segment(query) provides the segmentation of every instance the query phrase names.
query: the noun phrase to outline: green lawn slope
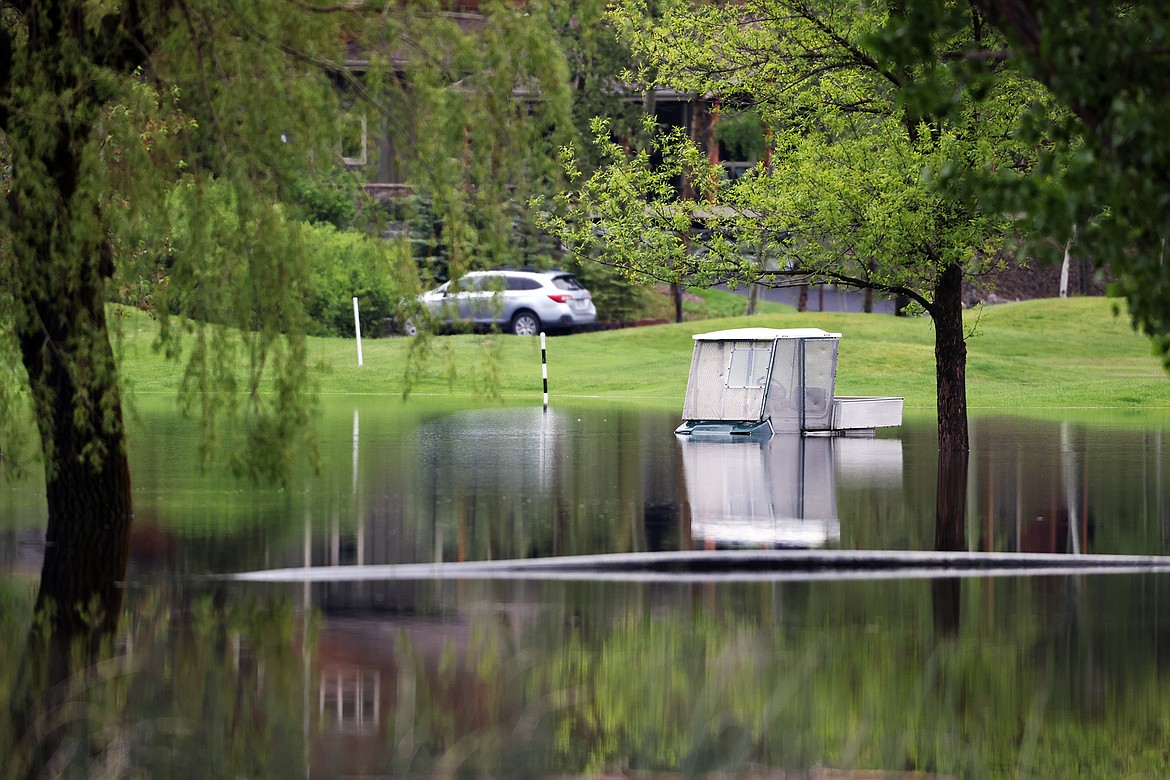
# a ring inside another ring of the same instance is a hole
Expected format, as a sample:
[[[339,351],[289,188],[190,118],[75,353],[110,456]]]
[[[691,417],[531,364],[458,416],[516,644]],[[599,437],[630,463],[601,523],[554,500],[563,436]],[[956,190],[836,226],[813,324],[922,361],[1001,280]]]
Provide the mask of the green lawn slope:
[[[837,394],[904,396],[908,407],[933,407],[935,400],[932,322],[928,319],[864,314],[783,312],[554,337],[547,342],[551,398],[597,398],[677,405],[682,403],[694,333],[737,327],[817,327],[841,334]],[[1133,331],[1125,315],[1114,316],[1114,302],[1096,297],[1031,301],[993,306],[968,313],[968,398],[972,408],[1032,409],[1084,407],[1137,408],[1170,407],[1170,381],[1145,338]],[[406,338],[363,339],[364,365],[358,367],[353,339],[311,339],[309,359],[322,394],[402,394],[407,387],[406,370],[413,349],[419,369],[408,384],[413,394],[459,394],[539,399],[542,390],[539,339],[490,334],[434,337],[421,342]],[[151,350],[154,325],[138,312],[124,315],[124,373],[135,392],[174,392],[181,371]]]

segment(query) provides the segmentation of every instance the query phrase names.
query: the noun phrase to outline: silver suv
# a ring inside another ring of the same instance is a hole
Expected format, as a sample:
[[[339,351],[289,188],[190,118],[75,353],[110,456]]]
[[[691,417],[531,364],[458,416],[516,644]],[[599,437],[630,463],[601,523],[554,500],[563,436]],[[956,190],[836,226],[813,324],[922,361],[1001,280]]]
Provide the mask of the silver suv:
[[[517,335],[535,335],[546,329],[568,331],[577,326],[592,323],[596,320],[596,310],[591,295],[572,274],[562,271],[494,270],[471,272],[423,294],[417,299],[422,309],[439,327],[461,322],[481,327],[497,327]],[[405,332],[414,336],[423,323],[417,319],[406,323]]]

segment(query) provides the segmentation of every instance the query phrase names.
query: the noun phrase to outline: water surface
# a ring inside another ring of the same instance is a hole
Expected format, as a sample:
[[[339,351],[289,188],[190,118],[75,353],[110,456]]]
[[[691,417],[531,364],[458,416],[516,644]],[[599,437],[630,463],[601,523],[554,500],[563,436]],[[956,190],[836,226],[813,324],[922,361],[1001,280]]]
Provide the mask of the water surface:
[[[1166,574],[731,583],[441,580],[254,584],[204,579],[204,575],[277,568],[472,561],[633,552],[751,549],[962,550],[1083,554],[1165,554],[1168,534],[1166,414],[1071,413],[1053,418],[976,416],[960,522],[942,519],[933,417],[911,412],[904,426],[869,439],[775,438],[765,445],[676,441],[677,412],[604,405],[481,408],[464,402],[370,398],[325,403],[319,475],[300,467],[285,487],[256,488],[194,462],[194,428],[171,413],[170,402],[140,400],[131,449],[137,515],[122,650],[129,671],[79,689],[77,699],[102,703],[88,722],[112,746],[105,759],[153,776],[397,777],[446,775],[536,777],[613,774],[839,770],[913,771],[961,777],[1158,776],[1168,773],[1170,598]],[[0,498],[0,614],[7,658],[17,651],[31,598],[43,511],[35,479],[4,486]]]

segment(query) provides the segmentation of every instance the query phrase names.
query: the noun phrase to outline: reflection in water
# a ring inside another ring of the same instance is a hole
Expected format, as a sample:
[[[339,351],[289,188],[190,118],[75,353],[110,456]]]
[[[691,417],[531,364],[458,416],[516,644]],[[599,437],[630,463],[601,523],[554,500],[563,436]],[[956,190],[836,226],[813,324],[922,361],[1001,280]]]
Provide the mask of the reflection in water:
[[[837,481],[858,484],[868,483],[901,488],[901,440],[895,439],[808,437],[797,434],[779,434],[763,441],[718,442],[683,439],[679,441],[691,518],[691,535],[696,545],[710,547],[819,547],[840,541],[840,527],[836,499]]]
[[[1109,426],[976,418],[969,464],[939,462],[932,420],[909,421],[895,438],[687,450],[672,435],[675,411],[494,409],[457,411],[395,407],[381,401],[329,410],[323,472],[283,491],[253,491],[175,463],[177,424],[165,416],[136,439],[140,529],[119,642],[127,663],[75,681],[60,717],[89,734],[92,752],[72,752],[66,772],[78,776],[355,777],[568,777],[610,774],[799,773],[815,768],[968,777],[1170,777],[1164,730],[1170,719],[1165,647],[1170,647],[1170,579],[1163,575],[734,584],[428,581],[225,586],[209,594],[192,574],[329,563],[388,563],[689,549],[734,526],[767,532],[715,544],[786,544],[788,522],[814,527],[827,545],[853,549],[1059,550],[1071,553],[1158,553],[1167,550],[1164,419]],[[29,540],[38,536],[18,494],[0,495],[0,658],[19,651],[31,606]],[[11,692],[12,669],[0,663],[0,692]]]
[[[938,455],[936,500],[935,549],[939,551],[960,551],[965,549],[964,526],[968,478],[969,455],[966,450],[941,450]],[[941,636],[952,636],[958,633],[960,623],[961,595],[961,581],[957,578],[940,578],[932,584],[932,600],[935,629]]]
[[[116,634],[116,645],[101,664],[76,672],[57,692],[59,707],[43,711],[32,726],[13,734],[8,706],[0,710],[0,777],[27,777],[263,777],[307,777],[303,732],[302,657],[296,650],[301,623],[289,598],[229,600],[224,592],[196,595],[194,589],[177,591],[154,587],[130,591]],[[32,599],[17,588],[0,588],[0,654],[13,659],[26,639],[12,617],[27,625],[32,619]],[[15,664],[0,664],[0,691],[10,692]],[[29,763],[42,750],[50,751],[44,771],[28,774]]]
[[[1170,505],[1166,496],[1163,427],[1109,429],[1062,423],[1033,423],[1022,427],[1017,420],[989,418],[973,426],[970,487],[967,512],[970,549],[1028,552],[1079,553],[1165,553],[1170,547]]]
[[[1044,580],[964,580],[965,611],[944,642],[927,629],[934,606],[929,583],[914,581],[705,586],[566,583],[467,583],[433,588],[417,605],[428,614],[332,615],[291,607],[298,602],[293,588],[203,594],[138,588],[128,601],[120,663],[76,682],[60,720],[85,721],[96,752],[63,755],[65,773],[77,776],[342,777],[569,777],[636,772],[691,776],[706,772],[795,776],[825,766],[856,774],[909,771],[949,777],[1160,777],[1168,770],[1162,725],[1170,720],[1161,649],[1170,636],[1170,580],[1155,575]],[[0,590],[0,615],[24,614],[14,593]],[[0,653],[21,642],[9,632],[0,636]]]
[[[752,463],[713,464],[698,482],[685,450],[670,432],[676,417],[671,410],[604,409],[510,408],[451,410],[401,405],[381,399],[356,407],[329,407],[321,437],[323,473],[294,480],[287,489],[258,489],[215,473],[200,472],[193,453],[197,430],[182,427],[168,404],[145,419],[135,434],[136,517],[130,577],[247,570],[304,563],[305,525],[309,525],[312,564],[397,563],[689,549],[714,524],[735,515],[836,521],[836,532],[824,534],[828,544],[848,549],[937,549],[937,453],[932,420],[908,420],[896,437],[804,443],[804,455],[757,450]],[[950,524],[951,545],[974,551],[1159,554],[1170,544],[1170,506],[1166,498],[1165,420],[1098,425],[981,417],[973,419],[966,506],[961,525]],[[43,502],[34,501],[41,487],[32,479],[0,489],[0,567],[36,570],[40,562],[31,556],[43,538]],[[716,450],[723,458],[749,458],[745,450]],[[829,446],[831,468],[817,451]]]

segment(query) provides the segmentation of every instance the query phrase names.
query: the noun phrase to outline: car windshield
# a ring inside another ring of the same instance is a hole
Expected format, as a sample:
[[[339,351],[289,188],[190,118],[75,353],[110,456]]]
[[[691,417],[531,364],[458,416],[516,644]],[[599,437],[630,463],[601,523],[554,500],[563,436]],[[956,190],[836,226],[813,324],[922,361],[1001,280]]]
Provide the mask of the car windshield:
[[[560,289],[567,290],[580,290],[584,288],[575,277],[571,275],[562,275],[553,277],[552,281],[554,285]]]

